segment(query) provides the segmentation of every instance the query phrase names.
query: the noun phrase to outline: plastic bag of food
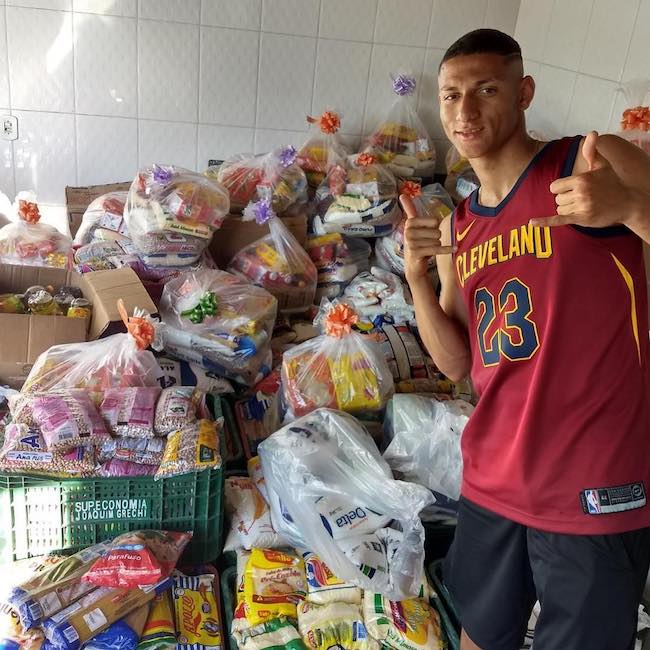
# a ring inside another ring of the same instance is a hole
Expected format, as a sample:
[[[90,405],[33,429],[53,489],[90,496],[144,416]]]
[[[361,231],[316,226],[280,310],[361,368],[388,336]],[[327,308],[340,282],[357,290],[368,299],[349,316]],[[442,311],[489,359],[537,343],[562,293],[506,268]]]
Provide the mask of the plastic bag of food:
[[[168,435],[163,458],[155,477],[157,479],[163,478],[220,467],[222,460],[220,452],[220,432],[223,427],[223,418],[215,422],[204,419],[198,421]]]
[[[473,406],[464,400],[450,400],[440,401],[433,397],[399,394],[393,397],[387,411],[386,428],[390,442],[384,453],[384,458],[393,470],[402,473],[404,479],[418,483],[455,500],[460,498],[463,464],[461,450],[461,434],[473,411]]]
[[[174,616],[174,610],[172,604],[170,592],[163,592],[155,597],[151,604],[150,611],[137,647],[138,650],[176,650],[176,632]]]
[[[98,558],[107,552],[110,547],[109,543],[103,542],[85,549],[57,563],[49,569],[37,573],[12,589],[7,598],[7,602],[18,612],[23,629],[30,629],[40,624],[43,619],[53,615],[65,608],[77,598],[80,591],[87,592],[92,586],[82,582],[81,579]]]
[[[288,146],[262,155],[240,154],[229,159],[216,168],[208,168],[205,174],[218,180],[229,192],[232,211],[240,212],[250,203],[264,197],[269,198],[273,210],[278,214],[284,213],[290,206],[307,200],[307,180],[303,171],[296,163],[296,151],[294,147]]]
[[[136,438],[121,437],[105,441],[98,450],[98,462],[104,463],[112,459],[142,465],[158,466],[162,460],[165,445],[165,441],[161,438]]]
[[[139,275],[146,266],[142,261],[134,244],[127,238],[120,241],[109,240],[105,241],[93,241],[81,246],[74,251],[73,263],[75,272],[83,273],[127,267],[132,268]]]
[[[348,152],[337,134],[340,128],[340,117],[336,112],[327,110],[317,117],[307,116],[307,122],[315,127],[306,142],[299,148],[297,156],[297,163],[305,173],[310,187],[316,189],[328,179],[327,185],[330,194],[335,194],[340,177],[340,175],[345,169],[345,163]]]
[[[277,650],[282,647],[288,650],[308,650],[294,624],[283,616],[259,624],[234,635],[240,650]]]
[[[277,534],[273,528],[269,509],[262,495],[249,477],[228,477],[225,481],[225,510],[230,522],[230,529],[225,543],[224,550],[231,551],[241,547],[249,550],[254,547],[265,548],[276,548],[286,546],[286,542]]]
[[[360,588],[344,581],[335,576],[326,564],[315,554],[310,551],[304,551],[302,554],[305,565],[308,591],[307,600],[318,605],[324,605],[335,602],[361,605],[362,592]]]
[[[160,382],[162,389],[174,387],[195,387],[203,393],[224,394],[234,393],[233,385],[227,380],[217,376],[212,372],[207,370],[200,365],[166,356],[159,356],[157,359],[162,371]]]
[[[123,460],[112,458],[100,465],[97,469],[97,475],[101,477],[131,477],[154,476],[157,470],[156,465],[145,465]]]
[[[65,477],[89,477],[95,475],[95,451],[93,446],[83,446],[65,451],[49,451],[40,430],[36,428],[31,428],[24,424],[10,423],[5,430],[5,440],[0,455],[0,471],[22,473],[42,474]]]
[[[444,185],[445,188],[455,202],[458,203],[468,197],[473,191],[479,187],[479,180],[472,168],[468,159],[460,155],[457,149],[452,145],[448,151],[445,158],[447,174]]]
[[[416,79],[412,76],[404,74],[391,75],[393,88],[396,98],[386,115],[372,134],[368,137],[362,150],[377,156],[380,163],[388,165],[395,175],[402,177],[432,177],[435,170],[436,154],[434,146],[424,125],[417,114],[415,104]]]
[[[150,601],[159,593],[171,588],[171,578],[165,578],[160,582],[145,588],[117,589],[102,586],[97,587],[65,609],[45,620],[42,627],[48,640],[60,650],[79,650],[85,643],[105,630],[113,623],[124,618]]]
[[[337,187],[337,194],[332,194],[332,201],[321,203],[328,206],[313,218],[313,228],[317,235],[339,232],[349,236],[376,237],[388,235],[399,221],[402,214],[397,201],[397,190],[396,179],[388,167],[378,164],[376,156],[366,153],[351,157],[344,183]]]
[[[29,630],[25,630],[20,623],[20,619],[17,612],[7,604],[0,602],[0,649],[5,650],[40,650],[45,639],[42,631],[38,628],[33,628]]]
[[[222,648],[222,631],[219,611],[218,596],[215,592],[215,574],[208,574],[187,576],[176,571],[173,577],[174,585],[173,591],[176,627],[177,650],[201,650],[205,648]]]
[[[365,430],[351,415],[328,409],[319,409],[279,430],[261,444],[259,451],[271,504],[272,518],[275,529],[297,547],[310,549],[318,555],[338,578],[364,588],[383,593],[397,600],[416,595],[422,582],[424,554],[424,532],[418,513],[433,501],[430,492],[422,486],[393,480],[390,468]],[[347,557],[346,549],[362,536],[374,535],[376,544],[381,546],[385,537],[394,529],[387,527],[391,521],[403,531],[402,542],[391,547],[386,572],[365,570],[365,565]]]
[[[382,409],[394,390],[392,374],[375,342],[352,330],[352,326],[357,322],[357,315],[347,304],[324,302],[315,322],[323,325],[324,334],[287,350],[283,355],[282,372],[282,398],[287,410],[286,419],[302,416],[320,407],[327,407],[355,413]]]
[[[163,436],[194,423],[197,418],[197,408],[203,397],[203,393],[195,388],[180,386],[176,387],[163,389],[158,400],[155,411],[154,430],[156,435]]]
[[[380,646],[376,640],[370,637],[363,621],[363,615],[359,604],[353,604],[342,602],[334,602],[324,605],[319,605],[308,602],[303,602],[298,607],[298,624],[300,633],[306,644],[312,650],[328,650],[333,647],[339,647],[348,650],[379,650]]]
[[[270,234],[250,244],[237,253],[230,262],[228,270],[264,288],[277,299],[280,312],[298,312],[307,310],[313,303],[317,279],[317,272],[313,263],[305,251],[293,235],[276,215],[266,196],[255,203],[249,204],[244,211],[244,220],[255,220],[259,224],[268,223]]]
[[[19,192],[14,203],[14,211],[18,218],[15,222],[4,225],[0,230],[0,262],[8,264],[68,269],[71,259],[72,242],[70,238],[60,233],[56,228],[39,222],[41,217],[34,193],[30,192]]]
[[[393,650],[443,650],[445,646],[442,636],[438,613],[424,600],[416,598],[395,602],[380,594],[366,591],[364,597],[364,618],[368,631],[372,637],[380,641],[383,647]]]
[[[50,348],[38,357],[31,370],[22,389],[22,394],[55,391],[71,388],[83,388],[89,391],[101,393],[108,388],[157,386],[161,371],[153,354],[145,348],[152,344],[156,346],[159,334],[153,322],[143,311],[136,309],[133,317],[128,317],[122,301],[118,301],[120,312],[129,332],[87,342],[57,345]]]
[[[241,632],[250,627],[246,619],[246,604],[244,596],[244,582],[246,567],[252,551],[247,551],[239,548],[236,552],[236,585],[235,592],[236,604],[230,631],[232,636],[239,641],[241,638]]]
[[[253,548],[247,563],[244,576],[244,598],[246,606],[246,617],[249,625],[254,626],[280,616],[286,616],[295,620],[297,616],[296,605],[305,598],[306,588],[304,565],[301,558],[293,554],[267,549]]]
[[[127,229],[123,217],[124,208],[128,192],[124,191],[118,191],[101,195],[92,201],[85,210],[80,226],[74,238],[74,245],[82,246],[95,241],[119,241],[127,237]]]
[[[138,647],[138,642],[142,633],[149,614],[149,605],[146,604],[127,615],[124,619],[116,621],[107,628],[84,645],[84,650],[134,650]]]
[[[183,274],[165,285],[160,305],[160,313],[165,326],[164,337],[164,347],[167,352],[192,363],[197,363],[212,372],[246,385],[253,385],[258,379],[270,372],[270,341],[277,311],[277,300],[263,289],[255,287],[224,271],[207,270],[199,272]]]
[[[161,579],[170,575],[183,551],[191,539],[192,534],[171,531],[149,530],[142,530],[125,533],[113,539],[108,550],[98,559],[84,576],[82,581],[96,585],[117,588],[133,588],[143,585],[157,584]]]
[[[650,153],[650,107],[644,104],[650,90],[650,78],[637,78],[625,82],[619,89],[623,91],[628,107],[623,112],[620,123],[620,131],[616,134],[643,149],[646,153]]]
[[[149,438],[154,436],[154,423],[157,400],[162,390],[157,386],[152,387],[132,387],[110,388],[105,390],[99,411],[111,434],[115,436],[121,436],[133,438]]]
[[[195,262],[209,243],[214,231],[220,227],[229,209],[228,193],[215,179],[178,167],[155,164],[140,171],[134,180],[129,191],[124,211],[124,219],[127,224],[129,235],[142,253],[149,255],[177,254],[188,264]]]

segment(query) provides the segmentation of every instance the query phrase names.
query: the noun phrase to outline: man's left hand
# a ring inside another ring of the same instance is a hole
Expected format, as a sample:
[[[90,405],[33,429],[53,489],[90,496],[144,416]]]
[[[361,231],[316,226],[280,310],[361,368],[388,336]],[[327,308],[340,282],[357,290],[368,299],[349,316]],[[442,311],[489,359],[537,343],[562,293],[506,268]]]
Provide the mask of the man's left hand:
[[[550,186],[550,191],[555,195],[557,215],[549,217],[531,219],[530,224],[536,226],[544,226],[577,225],[595,228],[601,228],[623,223],[627,210],[626,206],[631,194],[630,188],[626,187],[609,162],[597,149],[598,133],[592,130],[585,138],[581,154],[586,162],[588,171],[583,173],[555,180]]]

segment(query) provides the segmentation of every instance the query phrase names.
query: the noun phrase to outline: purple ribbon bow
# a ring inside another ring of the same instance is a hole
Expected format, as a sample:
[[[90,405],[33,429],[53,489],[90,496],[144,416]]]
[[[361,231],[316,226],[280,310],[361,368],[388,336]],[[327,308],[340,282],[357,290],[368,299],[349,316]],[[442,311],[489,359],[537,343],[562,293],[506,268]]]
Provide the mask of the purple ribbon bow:
[[[294,146],[290,145],[280,150],[279,157],[280,163],[282,167],[286,168],[294,164],[297,156],[297,151]]]
[[[153,167],[153,178],[155,183],[162,185],[169,183],[173,175],[173,169],[154,164]]]
[[[393,80],[393,89],[395,93],[401,96],[410,95],[415,91],[416,85],[416,81],[414,77],[406,75],[398,74]]]
[[[272,207],[270,198],[263,198],[257,201],[249,203],[244,210],[244,216],[250,219],[254,218],[257,223],[261,225],[267,222],[276,215]]]

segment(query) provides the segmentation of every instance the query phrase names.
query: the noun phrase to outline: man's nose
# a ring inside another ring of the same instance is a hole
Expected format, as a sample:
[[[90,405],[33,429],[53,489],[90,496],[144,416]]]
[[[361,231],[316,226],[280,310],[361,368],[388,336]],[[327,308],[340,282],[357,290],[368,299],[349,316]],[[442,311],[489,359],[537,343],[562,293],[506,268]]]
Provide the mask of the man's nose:
[[[462,96],[457,106],[458,110],[457,115],[457,121],[465,123],[470,122],[478,117],[479,113],[478,104],[475,98],[470,94]]]

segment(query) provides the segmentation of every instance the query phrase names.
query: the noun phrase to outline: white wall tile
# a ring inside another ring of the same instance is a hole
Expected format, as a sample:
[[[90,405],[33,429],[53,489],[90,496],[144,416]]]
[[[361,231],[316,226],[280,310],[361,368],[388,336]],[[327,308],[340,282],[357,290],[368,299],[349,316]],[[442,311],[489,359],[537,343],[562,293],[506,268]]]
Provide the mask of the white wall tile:
[[[140,0],[139,9],[139,17],[144,18],[199,24],[200,19],[200,0]]]
[[[370,65],[371,45],[364,43],[323,40],[319,43],[317,58],[312,113],[319,114],[328,109],[338,111],[341,115],[341,132],[353,134],[361,134],[363,126],[363,116]],[[340,73],[345,69],[345,74]]]
[[[650,0],[641,0],[641,3],[629,46],[629,50],[622,77],[623,81],[639,78],[650,78],[650,62],[648,54],[648,43],[650,43]]]
[[[127,181],[132,180],[137,172],[137,120],[133,119],[76,115],[78,177],[80,185],[85,185]]]
[[[435,139],[443,139],[446,137],[440,121],[439,112],[438,87],[437,81],[439,65],[445,50],[437,49],[427,49],[424,61],[423,72],[418,103],[418,113],[428,131],[430,136]]]
[[[299,130],[304,126],[306,116],[311,110],[311,104],[315,58],[315,39],[310,38],[278,36],[274,34],[262,33],[260,52],[260,77],[258,87],[257,114],[257,127]]]
[[[265,153],[277,148],[292,145],[297,148],[303,145],[309,135],[307,131],[272,130],[262,129],[257,129],[255,133],[255,142],[254,149],[255,153]]]
[[[574,0],[570,2],[556,2],[552,11],[542,61],[547,64],[572,70],[577,70],[580,61],[586,38],[593,4],[593,0]]]
[[[483,27],[484,19],[488,0],[434,0],[433,11],[428,39],[428,46],[444,50],[460,37],[471,30]]]
[[[201,24],[246,29],[259,30],[261,22],[261,0],[202,0]]]
[[[413,75],[419,84],[415,95],[412,99],[416,108],[419,91],[419,85],[425,50],[421,48],[416,48],[387,45],[375,45],[372,52],[371,69],[367,95],[363,134],[367,135],[385,114],[396,98],[392,85],[391,73],[405,73]]]
[[[403,45],[426,46],[432,9],[432,0],[379,0],[374,37],[375,42]]]
[[[535,81],[536,81],[540,71],[540,63],[538,62],[527,59],[523,59],[524,69],[524,74],[532,76]]]
[[[129,18],[93,15],[85,13],[74,13],[76,111],[82,113],[104,115],[137,116],[137,63],[136,40],[136,20]]]
[[[484,22],[484,26],[487,28],[497,29],[509,35],[514,36],[520,4],[520,0],[488,0],[487,5]]]
[[[547,131],[550,126],[554,134],[565,135],[564,126],[566,122],[571,104],[576,80],[576,73],[546,65],[540,64],[539,74],[535,77],[536,85],[536,92],[530,109],[531,113],[548,121]]]
[[[355,0],[351,2],[347,0],[323,0],[321,4],[320,29],[319,36],[326,38],[372,42],[377,10],[377,0]]]
[[[318,31],[319,12],[320,0],[262,0],[262,31],[307,36],[316,36]]]
[[[197,125],[180,123],[140,120],[138,128],[139,144],[139,160],[138,167],[142,168],[153,163],[166,164],[172,164],[194,170],[196,165],[197,147]]]
[[[0,9],[0,106],[10,107],[9,90],[9,72],[7,62],[7,53],[6,22],[5,11]]]
[[[65,185],[77,185],[75,150],[75,140],[74,115],[70,114],[12,111],[18,117],[19,129],[19,138],[13,143],[16,184],[16,191],[32,189],[36,191],[38,200],[44,203],[65,203]]]
[[[72,14],[68,12],[50,11],[12,7],[7,7],[7,23],[10,83],[13,108],[72,112],[74,106],[72,54]],[[35,35],[35,38],[26,38],[26,34]]]
[[[537,61],[543,61],[547,33],[554,4],[554,0],[521,0],[515,32],[515,38],[520,44],[523,57]]]
[[[139,117],[164,120],[196,121],[198,112],[198,94],[199,26],[140,20],[138,38],[139,66],[138,75]]]
[[[624,2],[615,3],[615,8],[609,0],[594,0],[593,9],[586,39],[579,71],[591,75],[619,81],[623,70],[639,4],[639,0],[628,0]]]
[[[129,17],[137,17],[137,0],[73,0],[73,7],[74,11],[91,13]]]
[[[13,148],[12,141],[0,140],[0,192],[4,193],[12,202],[15,196],[14,171]],[[1,114],[8,114],[10,109],[3,106],[0,110]]]
[[[620,87],[615,94],[610,119],[607,130],[610,133],[616,133],[620,131],[620,124],[623,112],[632,105],[635,106],[639,104],[639,102],[630,102]]]
[[[577,77],[572,101],[565,129],[566,133],[570,135],[587,132],[594,129],[600,132],[606,132],[609,125],[618,85],[616,82],[600,79],[579,74]]]
[[[209,159],[225,159],[239,153],[252,153],[254,148],[254,129],[208,125],[200,124],[198,128],[198,151],[197,170],[204,170],[208,165]]]
[[[72,0],[7,0],[5,5],[12,6],[18,6],[30,8],[46,9],[68,11],[72,10]]]
[[[199,120],[203,123],[215,123],[239,126],[254,126],[255,120],[259,47],[259,36],[257,32],[207,27],[201,27],[201,34]]]

